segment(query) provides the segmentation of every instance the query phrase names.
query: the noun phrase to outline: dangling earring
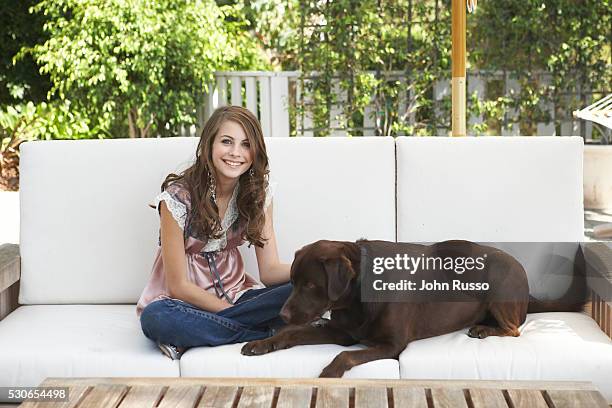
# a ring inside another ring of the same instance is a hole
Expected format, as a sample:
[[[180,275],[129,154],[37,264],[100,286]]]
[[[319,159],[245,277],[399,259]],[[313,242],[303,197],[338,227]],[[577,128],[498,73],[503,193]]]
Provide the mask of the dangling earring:
[[[255,173],[253,168],[252,167],[248,170],[250,171],[248,172],[250,177],[253,178]]]
[[[208,189],[214,203],[217,204],[216,199],[216,181],[212,173],[208,170],[208,179],[209,185]]]

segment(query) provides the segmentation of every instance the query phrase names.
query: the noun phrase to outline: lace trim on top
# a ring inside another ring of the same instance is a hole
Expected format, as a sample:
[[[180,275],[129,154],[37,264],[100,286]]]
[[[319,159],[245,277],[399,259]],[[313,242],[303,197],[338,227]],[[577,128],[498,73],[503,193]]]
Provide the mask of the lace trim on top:
[[[158,207],[161,201],[165,201],[168,209],[182,230],[186,229],[185,228],[186,218],[187,212],[185,204],[182,203],[171,196],[166,190],[161,193],[155,199],[155,206]]]
[[[237,184],[233,191],[232,195],[229,201],[227,209],[221,224],[222,231],[221,236],[217,239],[209,239],[202,251],[209,252],[213,252],[221,250],[225,248],[227,244],[227,231],[231,225],[235,222],[238,217],[239,213],[237,207],[236,199],[239,188],[239,184]]]

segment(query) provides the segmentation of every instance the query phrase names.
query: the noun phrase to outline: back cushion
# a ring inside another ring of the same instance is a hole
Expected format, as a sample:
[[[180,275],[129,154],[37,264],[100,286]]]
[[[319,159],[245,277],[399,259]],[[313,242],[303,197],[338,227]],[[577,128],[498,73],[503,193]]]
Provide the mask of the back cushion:
[[[22,274],[19,300],[21,304],[84,303],[136,303],[149,277],[157,245],[159,218],[157,211],[148,207],[160,190],[161,183],[168,173],[181,171],[192,163],[199,138],[163,138],[159,139],[125,139],[29,142],[21,145],[21,238]],[[274,199],[274,222],[281,260],[291,262],[294,251],[304,244],[323,238],[353,240],[362,237],[393,240],[395,232],[394,193],[394,144],[392,138],[303,138],[266,138],[271,165],[271,180],[277,183]],[[257,275],[254,249],[243,249],[248,273]]]
[[[553,298],[563,293],[568,285],[578,242],[583,240],[582,139],[578,137],[470,137],[458,138],[436,137],[429,138],[401,137],[397,139],[397,236],[399,242],[437,242],[449,239],[463,239],[492,244],[511,253],[522,263],[528,273],[532,295],[542,298]]]
[[[305,138],[271,138],[266,140],[267,149],[270,160],[271,182],[276,184],[273,203],[274,225],[281,262],[291,263],[296,250],[309,243],[322,239],[353,241],[363,237],[371,239],[395,240],[395,149],[393,137],[351,137]],[[247,250],[243,245],[242,250],[249,272],[255,274],[257,270],[253,249]]]

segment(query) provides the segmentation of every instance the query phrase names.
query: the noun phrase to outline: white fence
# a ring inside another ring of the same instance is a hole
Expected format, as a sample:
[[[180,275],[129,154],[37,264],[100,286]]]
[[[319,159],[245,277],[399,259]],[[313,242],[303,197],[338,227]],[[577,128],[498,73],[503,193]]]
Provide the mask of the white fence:
[[[297,115],[291,106],[303,102],[308,106],[309,100],[302,101],[299,83],[299,71],[267,72],[236,72],[215,72],[215,82],[209,86],[209,91],[203,95],[202,102],[197,108],[198,127],[184,128],[180,135],[193,135],[198,134],[204,123],[216,108],[228,104],[244,106],[256,114],[260,121],[265,136],[279,137],[289,136],[293,126],[298,136],[313,136],[313,125],[308,110],[302,115]],[[493,80],[502,81],[505,95],[520,92],[519,82],[511,78],[509,74],[468,72],[467,95],[476,92],[480,99],[484,99],[488,83]],[[373,102],[364,109],[363,135],[374,135],[377,121],[376,107]],[[339,119],[341,115],[340,104],[331,106],[330,115],[330,136],[347,136],[346,130],[342,129]],[[560,126],[560,135],[580,135],[580,122],[572,119],[570,112]],[[450,95],[450,82],[442,79],[433,86],[433,100],[439,102]],[[554,123],[537,123],[537,135],[557,135]],[[502,127],[501,134],[505,136],[519,135],[519,124],[515,124]],[[385,77],[405,84],[406,77],[403,71],[385,73]],[[333,87],[340,102],[345,98],[337,82]],[[468,120],[468,124],[481,123],[484,118],[472,115]],[[555,118],[555,106],[550,103],[543,108]],[[590,121],[586,126],[586,138],[591,139],[592,127]],[[448,135],[448,129],[438,128],[438,135]],[[409,124],[414,122],[414,113],[406,118]],[[546,83],[546,75],[542,75],[542,84]],[[409,95],[404,94],[404,100],[409,101]],[[406,107],[400,102],[400,111]],[[510,116],[515,112],[509,112]]]
[[[215,72],[215,83],[209,85],[209,91],[203,95],[202,102],[196,109],[198,126],[183,130],[182,135],[188,136],[200,131],[205,122],[216,108],[230,104],[244,106],[256,115],[260,121],[264,135],[274,137],[289,136],[290,132],[290,83],[294,84],[299,75],[296,71],[280,72]]]

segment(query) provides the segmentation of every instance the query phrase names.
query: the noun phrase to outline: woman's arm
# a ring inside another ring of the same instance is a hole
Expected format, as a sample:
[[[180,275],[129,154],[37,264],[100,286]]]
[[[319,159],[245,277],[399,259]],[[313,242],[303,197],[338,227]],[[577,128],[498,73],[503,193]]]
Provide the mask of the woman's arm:
[[[265,211],[265,220],[263,232],[263,237],[268,239],[262,248],[255,247],[256,254],[259,270],[260,280],[267,286],[284,283],[290,281],[290,264],[286,264],[280,263],[273,224],[273,205],[271,202]]]
[[[184,301],[207,311],[215,313],[226,308],[231,306],[227,301],[220,299],[194,284],[187,279],[186,274],[187,266],[185,256],[185,250],[183,232],[174,218],[167,208],[166,204],[163,200],[161,203],[161,221],[160,225],[163,268],[170,297]]]

